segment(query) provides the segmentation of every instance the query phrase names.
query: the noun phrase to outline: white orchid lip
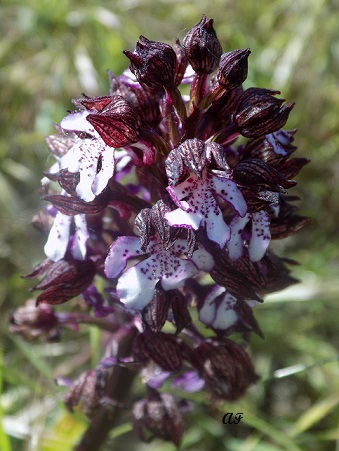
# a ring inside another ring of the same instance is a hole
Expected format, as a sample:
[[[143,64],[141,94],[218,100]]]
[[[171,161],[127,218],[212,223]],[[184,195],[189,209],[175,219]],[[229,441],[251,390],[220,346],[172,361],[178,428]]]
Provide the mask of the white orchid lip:
[[[155,237],[151,238],[146,250],[141,252],[140,245],[140,239],[137,237],[120,237],[113,243],[111,247],[105,263],[105,272],[107,277],[116,279],[127,266],[127,261],[131,258],[149,254],[149,257],[132,266],[119,277],[117,285],[117,293],[120,299],[127,307],[140,310],[151,302],[156,284],[161,280],[161,285],[164,290],[169,290],[182,287],[187,279],[195,276],[201,271],[210,271],[214,265],[214,258],[202,247],[197,250],[193,253],[192,258],[185,258],[181,257],[188,251],[188,244],[186,240],[178,239],[169,250],[165,250],[160,238]]]
[[[87,117],[91,112],[85,110],[79,112],[69,113],[61,122],[61,127],[65,132],[82,133],[86,133],[86,137],[78,137],[73,145],[66,154],[60,159],[59,163],[60,169],[67,169],[69,172],[80,173],[80,180],[76,188],[77,195],[83,200],[87,202],[91,201],[105,189],[109,181],[113,177],[115,170],[115,149],[105,144],[105,143],[91,124],[87,121]]]
[[[244,240],[242,234],[243,231],[248,222],[252,221],[251,234],[248,245],[248,249],[249,257],[252,262],[260,261],[263,257],[270,243],[271,238],[270,227],[270,217],[268,213],[263,210],[252,213],[248,213],[243,217],[238,216],[233,219],[230,225],[231,229],[231,236],[227,246],[229,257],[233,260],[237,260],[242,257],[244,249]]]
[[[67,216],[58,211],[55,218],[46,243],[44,249],[45,255],[53,261],[59,261],[64,257],[70,243],[71,243],[71,249],[73,257],[78,260],[84,260],[87,252],[87,243],[89,236],[85,215],[81,214],[73,216]],[[74,235],[71,235],[71,227],[74,222],[75,229]]]
[[[247,207],[244,197],[235,182],[225,177],[218,177],[203,170],[201,178],[192,175],[186,180],[175,186],[169,186],[167,189],[173,200],[179,208],[164,215],[170,226],[179,226],[189,228],[196,230],[201,226],[206,228],[208,238],[217,243],[222,249],[229,240],[231,235],[230,227],[224,220],[216,199],[217,196],[229,203],[241,217],[245,215]]]

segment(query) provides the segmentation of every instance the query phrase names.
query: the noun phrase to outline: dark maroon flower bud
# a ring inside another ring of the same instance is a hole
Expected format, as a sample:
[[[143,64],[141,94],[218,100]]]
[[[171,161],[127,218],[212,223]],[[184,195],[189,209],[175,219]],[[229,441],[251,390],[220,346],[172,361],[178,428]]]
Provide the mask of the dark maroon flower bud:
[[[253,365],[246,351],[240,346],[228,339],[224,339],[222,342],[210,341],[205,341],[192,351],[191,363],[205,381],[208,388],[212,394],[218,398],[230,400],[235,400],[242,396],[246,389],[257,380]]]
[[[80,377],[75,380],[65,397],[64,402],[67,408],[71,412],[73,412],[75,407],[87,416],[92,417],[96,414],[99,409],[103,405],[102,401],[104,397],[105,393],[107,378],[107,371],[95,369],[82,374]]]
[[[199,130],[203,130],[203,133],[208,133],[203,136],[213,136],[213,134],[218,133],[223,129],[227,128],[231,123],[232,117],[235,111],[240,98],[243,92],[242,86],[239,86],[229,91],[225,91],[222,96],[213,101],[212,105],[205,113],[203,119],[199,125]],[[229,133],[226,134],[224,141],[229,142],[229,138],[234,132],[233,128]]]
[[[303,167],[311,161],[310,159],[306,158],[293,158],[286,161],[282,161],[281,163],[277,164],[276,168],[280,173],[282,175],[290,179],[293,178],[298,175],[298,174]]]
[[[286,196],[281,196],[279,204],[279,213],[277,217],[273,216],[271,223],[271,233],[272,239],[282,239],[287,237],[293,234],[307,224],[309,218],[294,214],[297,209],[298,208],[289,201],[293,201],[298,200],[298,197]]]
[[[291,215],[283,217],[273,218],[271,224],[271,239],[282,239],[288,237],[292,235],[302,228],[308,223],[309,219],[306,217],[298,215]]]
[[[251,52],[249,48],[246,49],[236,50],[222,54],[220,62],[219,69],[217,73],[217,78],[221,86],[227,90],[231,90],[241,85],[245,81],[247,77],[248,67],[248,57]]]
[[[160,332],[155,333],[148,329],[136,337],[133,347],[133,355],[135,360],[145,363],[151,359],[165,371],[176,371],[180,369],[182,364],[181,348],[181,344],[174,335]]]
[[[226,288],[228,292],[238,299],[242,299],[255,300],[261,302],[261,300],[257,293],[257,291],[265,286],[265,280],[257,263],[252,262],[250,259],[245,257],[235,261],[227,257],[227,252],[223,251],[216,256],[216,266],[211,270],[210,275],[217,284]]]
[[[215,31],[213,27],[213,19],[207,19],[204,14],[201,19],[184,37],[182,45],[186,56],[194,71],[199,74],[211,74],[218,66],[222,52],[222,48]]]
[[[35,306],[35,300],[30,299],[26,301],[25,305],[16,309],[11,315],[9,320],[10,322],[9,328],[11,332],[21,334],[26,340],[31,340],[39,338],[41,339],[54,340],[58,337],[58,328],[59,324],[57,316],[56,316],[52,307],[46,304],[42,304],[38,306]]]
[[[285,289],[291,285],[300,282],[296,279],[290,275],[290,271],[287,264],[292,265],[298,264],[295,261],[278,257],[270,251],[268,251],[260,262],[261,270],[265,277],[265,287],[261,290],[261,294],[266,294]]]
[[[73,259],[68,259],[64,258],[56,262],[50,262],[46,270],[36,271],[29,275],[23,277],[27,278],[31,278],[46,272],[45,277],[30,291],[39,290],[44,290],[44,292],[37,297],[36,306],[42,303],[55,304],[60,304],[65,302],[82,293],[91,284],[96,272],[96,266],[92,260],[86,260],[82,261]]]
[[[246,144],[241,155],[243,159],[254,158],[260,159],[274,167],[278,167],[284,161],[298,148],[292,144],[294,140],[293,136],[296,130],[286,131],[280,128],[279,130],[271,134],[266,135],[250,139]],[[291,176],[288,178],[292,178],[295,176]]]
[[[281,93],[278,91],[274,91],[269,89],[255,88],[249,88],[244,92],[239,101],[234,117],[234,121],[242,135],[246,137],[254,137],[269,134],[278,130],[284,126],[295,103],[290,102],[283,105],[285,99],[278,99],[273,95]]]
[[[171,394],[165,393],[160,393],[154,389],[148,387],[148,396],[134,404],[132,413],[133,417],[133,427],[138,436],[144,441],[149,441],[153,438],[150,434],[160,439],[173,442],[178,447],[180,444],[184,430],[184,423],[181,411],[175,399]]]
[[[172,47],[166,43],[148,40],[145,36],[140,36],[133,53],[126,50],[123,52],[130,60],[130,69],[134,74],[141,85],[146,89],[151,89],[158,90],[165,86],[173,83],[177,63],[176,58],[176,54]]]
[[[123,97],[119,96],[114,96],[109,104],[108,104],[98,113],[92,113],[88,115],[86,119],[88,120],[108,146],[119,148],[137,142],[139,138],[139,132],[141,124],[139,116],[137,113]]]
[[[285,189],[291,188],[297,184],[294,180],[289,180],[284,177],[276,170],[262,160],[251,158],[253,159],[243,160],[233,168],[233,180],[238,184],[256,190],[256,191],[266,189],[272,191],[286,193]]]

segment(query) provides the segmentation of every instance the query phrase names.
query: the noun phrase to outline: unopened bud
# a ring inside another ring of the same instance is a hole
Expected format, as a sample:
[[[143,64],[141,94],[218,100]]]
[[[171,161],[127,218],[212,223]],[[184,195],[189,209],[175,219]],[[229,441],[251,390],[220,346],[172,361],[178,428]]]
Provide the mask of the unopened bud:
[[[203,15],[200,21],[188,32],[183,40],[182,45],[186,56],[193,69],[197,73],[201,73],[208,74],[213,72],[218,66],[222,52],[222,48],[219,40],[213,27],[213,19],[207,19],[205,15]]]
[[[226,89],[229,90],[233,89],[239,86],[245,81],[247,77],[248,67],[248,57],[250,53],[250,49],[243,49],[241,50],[235,50],[230,52],[224,53],[221,57],[217,78],[221,86]]]
[[[181,411],[175,399],[171,394],[165,393],[160,393],[155,390],[148,387],[148,396],[134,404],[133,409],[133,425],[134,429],[140,438],[145,441],[150,440],[147,436],[151,433],[156,437],[165,440],[171,441],[177,446],[179,446],[184,430],[184,423]]]
[[[136,77],[139,83],[146,89],[153,89],[157,90],[165,86],[174,82],[174,78],[177,61],[176,54],[172,47],[166,43],[149,40],[141,35],[136,45],[134,52],[126,51],[122,52],[130,59],[130,69]]]
[[[246,137],[255,137],[275,132],[284,126],[288,118],[290,112],[295,103],[290,102],[283,105],[285,99],[279,99],[273,96],[280,93],[269,89],[255,88],[249,88],[244,92],[239,101],[235,115],[234,120],[239,129],[241,134]]]
[[[75,407],[83,412],[86,416],[91,417],[95,415],[95,414],[102,405],[102,399],[104,398],[107,379],[107,374],[105,371],[96,369],[88,371],[80,375],[80,378],[76,379],[65,397],[64,401],[66,406],[71,413]]]
[[[29,299],[24,306],[17,308],[11,315],[9,328],[11,332],[20,334],[25,338],[29,340],[40,338],[50,340],[56,339],[58,336],[58,320],[52,307],[46,304],[42,304],[36,307],[35,304],[35,300]]]

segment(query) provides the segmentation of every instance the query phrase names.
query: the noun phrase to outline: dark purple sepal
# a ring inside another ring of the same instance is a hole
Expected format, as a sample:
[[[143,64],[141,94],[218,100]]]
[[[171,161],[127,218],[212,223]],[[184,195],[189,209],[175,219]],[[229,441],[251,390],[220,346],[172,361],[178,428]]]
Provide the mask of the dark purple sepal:
[[[141,124],[139,116],[133,107],[121,96],[114,96],[109,104],[99,113],[91,113],[86,118],[99,134],[106,144],[111,147],[118,148],[137,142],[139,138],[139,132]]]
[[[67,154],[68,151],[72,148],[75,143],[77,139],[76,134],[68,133],[70,134],[65,135],[59,125],[55,125],[55,127],[60,134],[51,135],[46,138],[46,142],[51,152],[55,157],[60,158]]]
[[[58,176],[57,180],[61,188],[65,190],[66,192],[72,196],[76,196],[76,186],[79,184],[80,180],[80,174],[79,172],[73,173],[75,172],[70,172],[66,169],[62,169],[58,174]]]
[[[22,275],[21,278],[25,279],[29,279],[38,277],[43,274],[52,266],[54,262],[48,258],[47,258],[40,263],[34,267],[32,272],[26,275]]]
[[[152,229],[153,229],[151,222],[151,208],[145,208],[140,211],[140,213],[136,216],[135,221],[135,225],[140,235],[140,246],[142,251],[145,252],[150,241],[151,233],[153,234],[154,233]]]
[[[281,92],[262,88],[248,88],[242,95],[239,101],[234,117],[234,121],[242,135],[246,137],[254,137],[269,134],[282,128],[285,124],[288,118],[290,112],[294,106],[294,102],[290,102],[283,105],[285,99],[278,99],[273,96]]]
[[[286,194],[286,189],[290,188],[296,185],[295,180],[289,180],[282,176],[279,172],[263,161],[258,159],[251,159],[247,160],[243,160],[233,168],[232,177],[235,182],[239,185],[259,191],[263,190],[267,190],[284,193]]]
[[[175,323],[176,327],[176,334],[179,334],[183,329],[187,327],[192,323],[192,319],[188,307],[187,300],[183,294],[178,290],[171,290],[171,306],[173,315],[173,319]]]
[[[171,228],[168,224],[164,217],[166,213],[171,211],[170,207],[162,200],[159,200],[151,209],[151,218],[152,222],[158,233],[163,243],[165,248],[168,248],[172,237]]]
[[[70,412],[74,412],[75,407],[90,418],[94,416],[102,405],[102,400],[105,394],[107,379],[107,371],[96,369],[94,370],[90,370],[80,375],[74,382],[64,398],[65,405]]]
[[[65,258],[53,263],[48,266],[45,276],[31,291],[40,290],[45,290],[37,297],[36,306],[42,303],[55,304],[61,304],[80,294],[91,284],[96,272],[96,266],[92,260],[86,260],[82,261],[73,259],[67,259]]]
[[[190,363],[199,373],[206,383],[206,388],[218,399],[224,399],[233,401],[241,397],[249,386],[256,382],[258,378],[256,374],[250,358],[244,349],[227,338],[221,341],[205,341],[193,350]]]
[[[173,442],[179,448],[184,431],[184,423],[181,411],[174,397],[168,393],[160,393],[156,390],[148,386],[148,393],[147,397],[135,403],[132,410],[133,429],[141,440],[148,442],[154,437]]]
[[[156,288],[151,303],[146,306],[142,311],[142,317],[143,321],[148,328],[153,332],[160,332],[166,321],[170,304],[171,295],[166,291],[160,288]]]
[[[112,96],[101,96],[99,97],[90,98],[78,99],[77,98],[76,103],[79,104],[87,110],[90,111],[97,112],[101,112],[106,108],[108,107],[110,103],[114,100]]]
[[[285,178],[291,179],[298,175],[298,174],[303,167],[311,161],[311,160],[307,158],[297,157],[298,158],[293,158],[283,162],[279,163],[276,167],[276,168],[282,176],[287,177]]]
[[[251,306],[249,306],[247,302],[242,300],[237,300],[234,309],[238,316],[239,322],[244,325],[251,330],[258,334],[261,338],[265,338],[256,319],[254,315],[253,310]]]
[[[46,304],[42,304],[38,306],[35,305],[35,300],[29,298],[24,305],[12,312],[9,318],[9,330],[13,333],[19,334],[27,340],[44,339],[48,341],[54,341],[58,339],[59,335],[59,320],[52,307]]]
[[[166,172],[168,180],[169,185],[177,185],[184,177],[186,172],[188,175],[188,171],[185,167],[182,159],[178,149],[173,149],[169,154],[166,160],[165,164]]]
[[[95,198],[93,201],[87,202],[83,200],[78,197],[61,195],[45,195],[42,199],[52,203],[61,213],[65,215],[72,216],[79,214],[95,214],[100,212],[109,204],[110,200],[110,194],[109,189],[107,189],[97,196]]]
[[[294,284],[299,283],[299,280],[295,278],[290,275],[290,270],[287,265],[296,265],[297,263],[292,260],[281,258],[269,251],[260,262],[261,271],[265,278],[265,286],[259,291],[262,295],[282,290]]]
[[[210,272],[211,277],[219,285],[226,288],[227,291],[237,299],[262,301],[257,293],[258,290],[265,287],[265,279],[258,264],[251,261],[246,254],[241,258],[235,261],[228,258],[227,256],[227,252],[224,251],[216,257],[216,264]]]
[[[271,233],[271,239],[282,239],[288,237],[292,235],[302,228],[309,222],[309,218],[304,216],[296,215],[287,215],[289,216],[284,216],[276,218],[272,218],[270,227]]]
[[[180,342],[171,334],[159,332],[153,332],[149,329],[144,330],[146,331],[137,336],[134,342],[133,349],[133,354],[135,361],[141,361],[145,363],[150,359],[154,361],[163,371],[176,371],[180,369],[182,364],[182,359]]]

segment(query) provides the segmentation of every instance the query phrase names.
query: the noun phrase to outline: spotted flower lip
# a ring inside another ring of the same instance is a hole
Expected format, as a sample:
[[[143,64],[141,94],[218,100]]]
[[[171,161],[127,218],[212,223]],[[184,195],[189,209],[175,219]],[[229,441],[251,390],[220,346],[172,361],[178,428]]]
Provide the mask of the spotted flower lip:
[[[150,254],[148,258],[131,267],[119,277],[117,285],[117,293],[120,299],[127,307],[140,310],[152,301],[156,284],[160,281],[163,289],[168,290],[181,287],[184,285],[186,279],[197,275],[201,270],[206,271],[210,270],[214,265],[214,258],[202,246],[194,252],[192,258],[184,258],[185,253],[188,251],[188,244],[186,240],[178,239],[169,250],[165,250],[161,241],[157,236],[151,238],[146,250],[141,252],[140,245],[140,241],[138,237],[120,237],[113,243],[111,247],[105,263],[105,272],[107,277],[112,278],[117,278],[126,266],[129,258]]]
[[[231,231],[231,237],[227,245],[229,257],[234,260],[240,259],[243,254],[244,248],[244,242],[242,234],[247,223],[251,220],[252,224],[251,235],[249,240],[248,251],[250,260],[256,262],[262,259],[270,242],[271,237],[270,226],[270,218],[267,212],[263,211],[252,213],[248,213],[243,217],[238,216],[233,219],[230,225]]]
[[[202,226],[206,228],[208,238],[217,243],[222,249],[230,238],[230,229],[224,220],[216,199],[218,197],[230,203],[242,218],[246,214],[247,206],[242,194],[235,182],[227,178],[222,178],[211,174],[204,170],[200,179],[193,175],[183,182],[175,186],[169,186],[167,189],[173,200],[179,208],[164,215],[171,226],[178,226],[190,228],[196,230]]]
[[[259,302],[255,300],[250,300],[244,301],[238,299],[227,291],[224,287],[214,286],[203,299],[200,299],[198,303],[199,316],[199,320],[207,326],[217,331],[233,331],[244,328],[246,330],[254,330],[259,336],[264,337],[257,322],[255,319],[252,309]]]
[[[106,144],[101,138],[92,125],[86,120],[89,114],[88,110],[72,113],[65,117],[61,122],[62,129],[66,132],[82,132],[86,133],[86,137],[82,139],[78,137],[72,146],[65,155],[61,157],[58,163],[59,169],[66,169],[70,172],[75,173],[80,173],[80,180],[76,187],[76,193],[83,201],[91,201],[104,190],[114,173],[115,166],[114,149]]]
[[[84,214],[74,215],[73,217],[65,215],[58,211],[55,218],[46,243],[44,249],[46,256],[53,261],[59,261],[64,257],[68,248],[71,247],[71,250],[73,257],[79,260],[85,260],[87,249],[86,243],[89,238],[89,234],[87,229],[86,218]],[[71,227],[73,223],[75,227],[75,231],[73,235],[71,235]]]
[[[234,308],[237,301],[236,298],[229,293],[222,287],[216,287],[205,299],[199,310],[199,318],[203,323],[212,327],[215,329],[220,329],[225,330],[233,325],[237,322],[237,315]],[[222,297],[217,304],[216,298],[222,296]]]

